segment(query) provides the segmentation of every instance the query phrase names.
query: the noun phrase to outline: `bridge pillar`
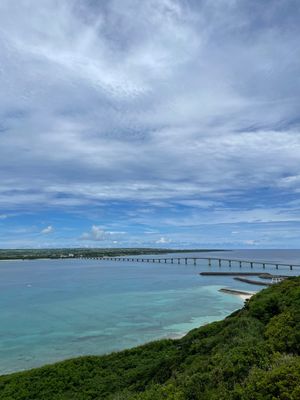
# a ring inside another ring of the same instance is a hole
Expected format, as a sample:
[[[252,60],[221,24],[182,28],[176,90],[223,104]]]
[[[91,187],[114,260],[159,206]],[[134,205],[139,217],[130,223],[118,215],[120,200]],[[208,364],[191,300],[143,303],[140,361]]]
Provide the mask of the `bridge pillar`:
[[[229,260],[228,263],[229,267],[231,267],[231,260]]]
[[[173,258],[171,258],[171,264],[173,264]]]
[[[253,268],[253,262],[250,262],[250,267]]]
[[[265,263],[262,264],[263,268],[264,270],[265,268]]]
[[[242,262],[240,260],[239,262],[239,266],[241,269],[242,265]]]
[[[194,265],[196,265],[196,258],[194,258]]]
[[[278,269],[278,264],[276,264],[276,269]]]
[[[219,267],[221,267],[221,259],[218,260]]]
[[[161,261],[159,258],[158,260],[159,264]]]
[[[187,258],[185,258],[185,263],[187,266]]]
[[[210,268],[211,264],[211,259],[209,257],[208,261],[208,265]]]
[[[290,264],[290,270],[294,269],[293,268],[292,264],[291,266]]]
[[[180,264],[180,258],[178,258],[178,264]]]

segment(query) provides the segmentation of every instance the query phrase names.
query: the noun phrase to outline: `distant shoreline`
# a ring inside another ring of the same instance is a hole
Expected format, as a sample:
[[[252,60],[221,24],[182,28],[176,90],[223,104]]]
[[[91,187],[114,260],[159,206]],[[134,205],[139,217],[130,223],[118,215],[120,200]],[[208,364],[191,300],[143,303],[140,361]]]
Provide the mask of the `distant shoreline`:
[[[13,250],[5,249],[0,249],[0,261],[31,260],[56,260],[71,259],[111,257],[135,256],[146,255],[162,255],[170,253],[196,253],[226,251],[230,251],[232,250],[214,249],[188,249],[144,248],[107,248],[99,249],[95,248],[88,249],[74,248],[76,249],[69,248],[64,249],[11,249]]]

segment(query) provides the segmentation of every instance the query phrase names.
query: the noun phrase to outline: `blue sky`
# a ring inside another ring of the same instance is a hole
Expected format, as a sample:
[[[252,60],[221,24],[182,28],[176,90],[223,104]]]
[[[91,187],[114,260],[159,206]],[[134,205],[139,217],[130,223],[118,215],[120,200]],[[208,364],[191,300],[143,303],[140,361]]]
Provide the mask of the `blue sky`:
[[[42,0],[0,0],[0,248],[82,246],[102,247],[117,246],[260,248],[300,248],[300,2],[296,0],[180,0]]]

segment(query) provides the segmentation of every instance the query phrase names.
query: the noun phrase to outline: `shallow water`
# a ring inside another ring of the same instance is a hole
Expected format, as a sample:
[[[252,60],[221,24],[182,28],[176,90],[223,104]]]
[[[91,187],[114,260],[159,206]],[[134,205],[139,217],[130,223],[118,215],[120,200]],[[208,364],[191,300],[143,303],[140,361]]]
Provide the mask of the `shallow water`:
[[[243,305],[243,301],[237,296],[225,294],[217,290],[222,287],[228,287],[255,292],[261,288],[235,281],[230,277],[202,277],[198,273],[208,269],[205,261],[196,266],[190,265],[139,263],[122,263],[94,260],[37,260],[0,262],[0,374],[29,368],[80,355],[91,354],[100,354],[131,347],[159,338],[180,336],[191,329],[211,321],[221,319]],[[300,259],[300,251],[292,257]],[[243,270],[251,270],[246,265]],[[229,270],[224,265],[223,270]],[[243,258],[250,258],[249,254]]]

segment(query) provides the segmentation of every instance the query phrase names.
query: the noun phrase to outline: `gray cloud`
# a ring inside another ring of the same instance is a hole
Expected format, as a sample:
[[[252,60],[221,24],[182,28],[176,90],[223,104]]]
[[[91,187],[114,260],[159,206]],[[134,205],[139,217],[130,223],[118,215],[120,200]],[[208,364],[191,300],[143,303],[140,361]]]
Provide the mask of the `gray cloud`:
[[[200,1],[152,0],[146,3],[135,0],[115,0],[107,3],[71,1],[2,0],[0,7],[0,49],[1,57],[0,80],[0,170],[5,172],[1,175],[0,204],[3,208],[30,208],[34,205],[64,208],[103,204],[111,200],[153,202],[162,200],[188,206],[217,207],[233,197],[242,199],[247,190],[256,191],[266,187],[290,194],[299,193],[300,159],[300,139],[298,109],[300,99],[299,28],[295,21],[300,16],[299,3],[287,0],[284,7],[278,2],[268,2],[268,16],[264,15],[259,1]],[[275,206],[276,212],[268,211],[268,201],[261,198],[265,208],[237,212],[235,219],[260,219],[279,218],[280,206]],[[299,220],[298,214],[291,219]]]

